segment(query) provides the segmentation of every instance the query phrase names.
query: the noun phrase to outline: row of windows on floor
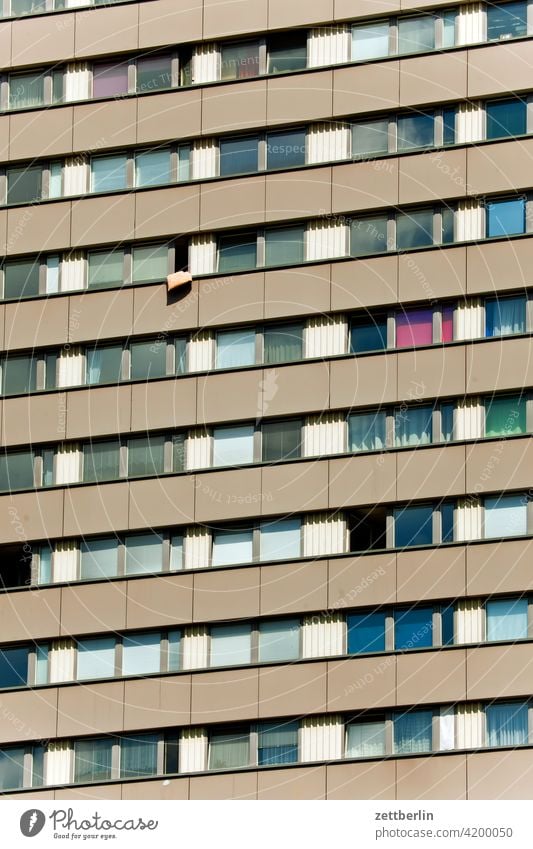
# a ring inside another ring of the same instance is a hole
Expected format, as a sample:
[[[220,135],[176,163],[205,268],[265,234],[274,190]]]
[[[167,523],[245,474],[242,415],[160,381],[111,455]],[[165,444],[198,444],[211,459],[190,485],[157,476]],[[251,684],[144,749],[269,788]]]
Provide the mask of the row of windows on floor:
[[[6,647],[0,651],[0,689],[163,673],[199,669],[294,661],[305,659],[423,649],[445,646],[531,639],[533,632],[531,621],[532,600],[524,597],[509,597],[489,600],[472,599],[440,604],[426,604],[409,607],[370,609],[355,612],[319,614],[255,622],[195,626],[161,631],[145,631],[72,639],[63,639]]]
[[[159,775],[272,766],[338,760],[343,758],[364,759],[482,748],[513,747],[532,745],[533,708],[529,701],[508,701],[469,703],[375,712],[354,716],[322,715],[301,719],[281,719],[265,722],[131,734],[50,742],[45,746],[37,744],[0,749],[0,790],[10,790],[32,787],[138,778]]]
[[[4,0],[0,0],[0,18],[19,17],[30,15],[40,15],[48,12],[61,11],[68,9],[77,9],[82,7],[99,6],[106,6],[112,3],[121,2],[121,0]]]
[[[353,508],[344,512],[307,514],[290,518],[276,518],[260,521],[209,527],[197,525],[175,529],[70,540],[33,546],[28,543],[0,547],[0,582],[6,587],[88,580],[101,580],[122,576],[251,564],[310,557],[317,558],[343,554],[436,545],[443,543],[512,538],[533,533],[533,512],[528,493],[507,493],[500,495],[398,505]],[[262,496],[242,496],[242,501],[236,496],[238,504],[256,503]]]
[[[532,131],[528,117],[528,98],[525,96],[448,106],[443,108],[373,117],[363,121],[323,123],[262,133],[202,139],[187,143],[102,155],[80,155],[59,160],[0,168],[0,204],[20,204],[76,195],[167,185],[179,182],[277,169],[292,168],[313,164],[371,157],[456,144],[520,136]]]
[[[5,111],[98,98],[105,98],[154,92],[209,82],[250,79],[265,75],[282,74],[314,68],[452,48],[461,45],[528,36],[527,0],[516,0],[504,4],[472,4],[437,12],[378,19],[355,25],[335,25],[306,30],[293,30],[287,34],[257,36],[252,39],[195,45],[144,55],[118,58],[113,61],[74,62],[66,66],[4,74],[1,108]]]
[[[316,416],[198,428],[176,432],[68,443],[40,448],[2,450],[0,454],[0,492],[85,482],[91,483],[178,473],[210,468],[224,468],[263,463],[278,463],[292,460],[416,447],[468,439],[495,438],[524,435],[533,432],[533,396],[525,392],[520,395],[492,395],[485,400],[475,397],[454,401],[402,404],[386,409],[378,409],[350,414],[338,411]]]

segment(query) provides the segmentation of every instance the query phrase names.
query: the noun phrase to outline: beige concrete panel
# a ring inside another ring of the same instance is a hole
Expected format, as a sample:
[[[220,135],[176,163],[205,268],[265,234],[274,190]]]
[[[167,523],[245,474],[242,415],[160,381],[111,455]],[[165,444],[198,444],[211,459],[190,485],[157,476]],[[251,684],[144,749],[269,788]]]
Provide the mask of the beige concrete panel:
[[[326,767],[322,765],[318,767],[307,766],[299,769],[281,770],[267,770],[257,773],[258,779],[258,789],[257,796],[258,800],[271,800],[275,799],[286,800],[322,800],[326,798]]]
[[[529,238],[490,242],[467,246],[467,290],[469,294],[476,294],[480,292],[491,292],[529,285],[529,269],[533,260],[533,240]]]
[[[30,395],[14,398],[6,398],[2,405],[2,422],[3,446],[20,445],[26,443],[51,441],[56,442],[65,437],[66,423],[66,402],[64,393],[52,393],[41,395]]]
[[[136,122],[137,118],[137,98],[132,98],[120,100],[112,99],[77,105],[74,108],[73,119],[73,147],[75,151],[85,151],[90,152],[97,151],[114,146],[135,144],[137,132]],[[120,6],[116,11],[122,11]]]
[[[400,10],[400,0],[359,0],[356,11],[351,0],[335,0],[335,20],[356,19],[360,17],[371,17],[380,14],[394,13]]]
[[[380,354],[362,357],[351,357],[330,363],[331,377],[330,404],[331,408],[387,403],[397,400],[397,358],[396,354],[388,355]]]
[[[264,306],[265,318],[280,318],[290,315],[301,315],[321,313],[329,311],[330,307],[330,279],[332,266],[328,264],[308,265],[298,268],[267,272],[265,276],[265,302]]]
[[[199,214],[200,204],[198,188],[194,186],[176,186],[163,189],[138,192],[134,195],[135,203],[135,228],[134,235],[136,239],[168,236],[196,231],[199,226]]]
[[[180,726],[189,722],[191,693],[191,677],[186,675],[169,677],[126,680],[124,687],[124,730],[149,729]]]
[[[193,521],[194,485],[194,478],[183,476],[164,476],[160,478],[132,481],[130,485],[129,514],[129,529],[135,529],[150,527],[159,527]]]
[[[122,786],[122,800],[137,800],[141,801],[152,800],[187,800],[189,797],[189,778],[181,778],[177,779],[148,781],[125,783]]]
[[[327,764],[327,800],[377,799],[395,799],[395,785],[396,763],[392,760],[375,762],[369,761],[358,763]]]
[[[327,561],[314,561],[305,563],[270,565],[261,568],[261,578],[260,611],[261,615],[289,614],[294,612],[319,611],[326,609],[327,605]]]
[[[462,494],[470,491],[465,482],[465,447],[444,445],[440,447],[423,448],[413,451],[400,451],[397,456],[397,497],[399,501],[409,500],[417,498],[431,498],[446,497]]]
[[[234,569],[194,574],[194,621],[203,622],[209,621],[228,620],[234,618],[252,618],[259,615],[260,607],[260,567],[250,568]]]
[[[353,213],[361,212],[364,217],[374,214],[370,211],[396,205],[398,201],[398,160],[389,159],[385,161],[378,161],[357,162],[336,167],[333,175],[332,196],[332,213],[342,212]]]
[[[309,169],[270,174],[266,178],[266,205],[265,218],[267,222],[283,221],[290,219],[305,218],[309,216],[323,216],[331,211],[332,195],[332,182],[335,173],[332,168],[309,168]]]
[[[108,291],[102,291],[88,292],[77,295],[73,295],[69,297],[70,308],[68,322],[68,342],[77,343],[84,341],[98,341],[129,336],[132,330],[133,312],[133,288]],[[65,339],[65,332],[60,338]],[[59,302],[53,300],[54,305]]]
[[[5,67],[11,67],[11,51],[12,29],[12,21],[2,21],[0,24],[0,48],[1,54],[4,58]]]
[[[23,742],[29,739],[40,740],[47,740],[56,735],[56,724],[58,693],[56,688],[44,690],[9,692],[3,692],[0,696],[0,740],[2,744]]]
[[[57,736],[72,736],[96,734],[100,735],[110,732],[120,732],[123,728],[124,692],[124,681],[112,681],[100,684],[91,684],[64,686],[58,690]]]
[[[123,581],[107,581],[69,586],[63,587],[61,591],[61,635],[78,635],[86,633],[97,633],[124,629],[127,625],[126,614],[127,593],[128,585]]]
[[[172,331],[196,326],[198,319],[198,288],[193,288],[183,295],[178,295],[174,298],[167,293],[166,285],[160,283],[153,286],[140,286],[133,289],[134,308],[133,319],[133,333],[152,333],[161,338],[168,338]],[[164,322],[162,325],[162,315],[164,315]]]
[[[423,300],[427,298],[442,298],[466,294],[467,286],[467,248],[457,247],[448,247],[441,249],[400,254],[398,258],[399,270],[399,298],[400,302]]]
[[[209,231],[213,229],[226,229],[230,227],[247,226],[254,227],[264,222],[265,218],[265,175],[247,177],[243,179],[225,180],[209,182],[204,185],[196,186],[191,190],[195,196],[200,198],[200,229]]]
[[[193,425],[196,420],[196,378],[186,378],[178,380],[155,381],[132,385],[132,420],[131,427],[133,431],[164,427],[171,429],[186,425]]]
[[[465,51],[451,53],[447,51],[443,53],[403,59],[399,62],[400,72],[400,105],[403,106],[464,98],[467,94],[467,57]],[[463,194],[458,190],[457,195]]]
[[[352,557],[335,558],[329,561],[328,597],[327,608],[334,611],[367,606],[373,606],[394,603],[396,599],[396,555],[392,553],[384,553]]]
[[[282,0],[269,0],[268,7],[268,21],[269,29],[292,27],[299,27],[309,24],[326,23],[334,20],[334,0],[316,0],[311,4],[304,0],[293,0],[289,5]]]
[[[359,309],[363,307],[372,307],[390,303],[395,303],[398,299],[398,256],[382,256],[343,262],[333,263],[331,267],[331,308],[335,310],[340,309]]]
[[[3,794],[3,799],[8,800],[15,800],[20,801],[21,798],[45,800],[54,800],[54,790],[42,790],[38,788],[33,789],[33,790],[25,792],[18,792],[11,794],[7,793]]]
[[[358,455],[330,461],[329,500],[329,506],[333,508],[356,505],[372,505],[396,500],[397,496],[396,469],[396,456],[392,453],[384,454]]]
[[[127,628],[144,628],[157,626],[164,627],[192,621],[193,605],[193,575],[178,574],[160,576],[153,578],[134,580],[128,581],[127,594]]]
[[[334,70],[333,95],[333,115],[342,117],[365,112],[375,112],[397,108],[399,104],[399,61],[389,61],[376,64],[371,63]]]
[[[35,540],[52,538],[61,536],[63,532],[63,504],[64,494],[62,490],[31,492],[0,496],[0,537],[3,543],[16,542],[23,540]]]
[[[201,121],[202,89],[198,88],[190,90],[163,92],[139,98],[138,103],[137,136],[136,140],[138,144],[169,139],[193,137],[201,133]],[[143,8],[153,7],[152,2]],[[174,8],[178,11],[176,4],[171,0]]]
[[[7,350],[21,349],[62,344],[66,340],[68,329],[68,299],[59,298],[47,300],[42,299],[9,303],[5,305],[5,323],[6,331],[4,343]]]
[[[79,11],[76,16],[75,54],[77,58],[89,56],[108,55],[121,51],[135,50],[138,46],[138,21],[139,7],[135,4],[127,4],[116,8],[110,7],[99,9],[96,15],[93,10]]]
[[[215,723],[229,721],[250,720],[258,717],[258,669],[235,669],[222,671],[196,674],[192,678],[191,724]]]
[[[169,41],[169,32],[179,33],[180,44],[191,40],[201,41],[202,37],[202,0],[191,0],[182,8],[173,0],[153,0],[153,2],[139,5],[139,48],[152,48],[159,45],[167,45]]]
[[[56,790],[54,797],[57,800],[121,800],[121,784],[110,784],[108,785],[87,786],[78,788],[74,787],[67,787]]]
[[[269,78],[267,85],[267,116],[269,124],[314,120],[330,117],[332,113],[333,81],[333,72],[329,70],[323,70],[312,73],[292,75]]]
[[[190,777],[189,800],[233,800],[244,799],[248,800],[257,798],[257,772],[235,772],[226,774]]]
[[[195,510],[194,521],[202,523],[223,520],[239,520],[245,517],[255,517],[260,513],[263,494],[261,483],[261,467],[256,468],[233,470],[201,474],[197,474],[195,480]]]
[[[515,644],[517,645],[486,646],[469,649],[467,653],[467,698],[472,700],[483,699],[492,699],[496,693],[500,697],[527,696],[531,689],[531,676],[533,672],[533,647],[529,644]]]
[[[468,189],[470,194],[475,195],[492,192],[507,191],[529,186],[528,172],[531,167],[531,161],[533,153],[533,140],[527,139],[518,139],[505,143],[496,143],[468,149]]]
[[[31,158],[52,155],[68,154],[73,148],[73,123],[74,111],[72,107],[63,106],[58,108],[18,114],[13,114],[5,118],[6,123],[9,119],[10,133],[10,159]]]
[[[220,325],[236,322],[259,321],[265,317],[265,279],[270,279],[275,272],[258,272],[250,274],[229,275],[217,278],[199,281],[194,293],[199,295],[199,314],[198,321],[200,326]]]
[[[398,759],[397,764],[397,799],[467,799],[467,792],[466,783],[467,779],[466,756],[462,755],[453,756]]]
[[[396,678],[396,655],[382,655],[380,656],[351,658],[328,663],[328,711],[345,711],[372,708],[380,708],[394,706],[396,702],[395,682]]]
[[[7,256],[28,253],[36,253],[47,250],[51,251],[60,249],[68,246],[70,242],[70,226],[71,206],[70,201],[57,203],[18,207],[8,210],[6,231],[7,247]]]
[[[283,666],[264,667],[259,670],[259,717],[269,717],[300,715],[318,713],[326,710],[327,691],[326,664],[321,662],[291,664]]]
[[[467,392],[471,393],[482,392],[491,392],[506,389],[516,389],[533,384],[533,359],[531,355],[531,341],[527,338],[518,339],[504,338],[470,346],[466,351],[466,358]]]
[[[4,211],[0,211],[0,248],[5,255],[7,248],[7,239],[6,235],[7,229],[7,210],[2,210]]]
[[[533,767],[530,748],[526,750],[483,752],[467,755],[468,775],[468,799],[473,800],[484,800],[488,799],[507,800],[531,800],[533,796]]]
[[[67,438],[83,438],[87,439],[105,435],[112,435],[130,430],[131,412],[131,386],[120,386],[118,387],[96,387],[69,393],[67,399],[67,421],[66,432]]]
[[[418,600],[461,597],[465,595],[466,589],[466,561],[467,549],[458,546],[411,551],[399,551],[397,557],[397,602],[413,602]]]
[[[57,17],[48,15],[27,18],[23,20],[13,20],[12,25],[12,62],[14,66],[21,65],[31,65],[39,63],[52,63],[74,55],[74,44],[75,16],[67,14],[62,16],[60,25]]]
[[[128,485],[124,483],[109,484],[73,487],[65,489],[64,502],[64,535],[83,535],[87,534],[113,532],[127,527],[128,513]]]
[[[467,353],[464,347],[436,347],[432,349],[405,351],[398,355],[398,398],[403,401],[416,400],[423,398],[431,398],[441,395],[459,395],[465,393],[465,357]]]
[[[500,43],[468,49],[468,97],[473,98],[490,94],[508,93],[514,91],[527,90],[533,86],[533,69],[530,59],[530,43],[526,40],[516,42],[514,40],[509,43]]]
[[[263,385],[263,372],[259,369],[242,371],[233,371],[197,377],[197,419],[198,423],[233,421],[257,418],[261,412]]]
[[[470,162],[467,183],[467,153],[465,148],[457,150],[442,150],[404,157],[399,159],[399,204],[438,201],[465,195],[471,179]]]
[[[135,219],[135,194],[115,194],[102,197],[88,197],[73,204],[72,211],[72,220],[71,243],[73,247],[79,247],[120,242],[134,237]]]
[[[59,627],[61,603],[60,590],[56,588],[51,588],[9,593],[3,593],[0,597],[0,620],[2,624],[2,641],[26,640],[31,636],[32,640],[49,637],[60,633]]]
[[[466,652],[458,648],[448,650],[426,651],[408,651],[397,656],[397,704],[406,706],[463,701],[466,697]]]
[[[489,595],[496,592],[501,593],[509,592],[516,593],[533,588],[533,575],[530,566],[533,554],[533,540],[507,540],[502,542],[488,543],[477,545],[469,545],[466,552],[467,578],[467,593],[472,596]]]
[[[329,362],[316,362],[307,364],[273,366],[265,369],[263,373],[263,385],[262,414],[269,417],[279,415],[285,415],[319,411],[328,408],[329,390]]]
[[[284,464],[276,466],[263,466],[261,516],[326,509],[329,505],[328,488],[329,470],[327,460],[317,460],[309,463]]]
[[[265,124],[267,115],[267,83],[263,80],[259,80],[218,86],[208,87],[202,90],[202,134],[233,131],[255,126],[260,127]]]
[[[468,492],[498,491],[521,488],[528,489],[531,483],[531,476],[530,471],[533,460],[533,445],[530,437],[523,437],[477,444],[466,447],[466,488]]]
[[[226,36],[234,36],[241,33],[246,34],[266,29],[268,18],[268,0],[204,0],[204,39]]]
[[[4,115],[0,117],[0,156],[3,161],[7,161],[9,158],[9,135],[10,115]],[[3,246],[1,250],[4,250]]]

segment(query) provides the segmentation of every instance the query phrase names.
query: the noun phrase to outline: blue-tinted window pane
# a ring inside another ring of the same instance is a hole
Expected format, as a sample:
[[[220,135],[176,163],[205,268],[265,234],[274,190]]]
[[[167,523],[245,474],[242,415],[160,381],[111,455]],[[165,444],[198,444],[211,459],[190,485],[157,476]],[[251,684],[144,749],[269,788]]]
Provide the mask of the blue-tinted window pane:
[[[0,652],[0,688],[23,686],[27,683],[28,675],[28,649],[23,647],[17,647],[15,648],[7,648]]]
[[[507,537],[525,535],[527,531],[527,500],[523,495],[486,498],[484,503],[485,509],[485,537]]]
[[[105,538],[82,542],[81,547],[81,556],[80,577],[83,579],[96,579],[116,576],[118,569],[118,543],[116,539],[112,538]]]
[[[431,647],[433,643],[433,622],[432,624],[433,610],[431,607],[418,607],[410,609],[395,611],[394,619],[395,635],[395,650],[403,650]]]
[[[125,676],[132,675],[156,673],[160,671],[161,665],[161,637],[160,633],[138,633],[123,638],[123,649],[122,672]]]
[[[523,2],[514,2],[503,4],[491,4],[487,6],[487,34],[488,40],[497,40],[508,37],[519,37],[527,35],[527,3],[523,0]]]
[[[394,419],[395,435],[395,443],[396,447],[405,447],[429,444],[432,440],[432,429],[433,407],[427,405],[413,406],[401,408],[395,411]]]
[[[22,788],[23,784],[24,768],[24,757],[25,751],[23,747],[20,748],[8,748],[0,750],[0,790],[9,790]]]
[[[298,759],[298,721],[282,722],[261,723],[258,730],[258,765],[295,763]]]
[[[394,739],[393,746],[394,752],[400,754],[405,753],[428,752],[432,750],[432,722],[433,716],[432,711],[415,710],[410,712],[395,715],[393,726],[393,735]]]
[[[487,139],[494,139],[507,136],[517,136],[526,133],[527,129],[526,122],[526,111],[527,109],[525,101],[514,99],[510,99],[486,103],[487,135]]]
[[[355,353],[361,353],[369,351],[384,350],[387,346],[387,317],[380,316],[364,321],[360,321],[352,323],[350,336],[351,342],[351,351]]]
[[[255,233],[247,234],[220,236],[218,246],[218,270],[222,272],[248,270],[256,267],[257,261],[257,237]]]
[[[366,612],[352,614],[347,616],[347,638],[348,654],[356,654],[368,652],[381,652],[385,650],[385,613],[380,611]]]
[[[454,645],[454,605],[452,604],[443,608],[441,612],[441,636],[443,645]]]
[[[271,229],[265,232],[265,265],[268,266],[276,265],[299,264],[304,261],[304,247],[305,229],[302,225],[297,227]]]
[[[455,130],[456,110],[454,106],[453,108],[445,108],[443,111],[443,143],[446,145],[455,143]]]
[[[163,549],[162,542],[162,537],[155,533],[128,535],[125,540],[126,553],[125,566],[126,574],[136,574],[150,572],[158,572],[162,570]]]
[[[400,18],[398,22],[398,54],[432,50],[435,48],[435,19],[431,16]]]
[[[487,602],[486,610],[487,641],[523,639],[528,637],[528,599],[500,599]]]
[[[253,559],[253,534],[252,530],[244,530],[240,531],[220,531],[214,532],[213,537],[212,562],[213,566],[230,565],[234,564],[251,562]]]
[[[386,414],[383,412],[374,412],[370,413],[362,413],[351,415],[348,420],[349,426],[349,451],[381,450],[385,447],[386,431]]]
[[[216,342],[216,368],[232,368],[255,364],[255,357],[256,335],[254,329],[241,329],[243,330],[223,331],[217,333]]]
[[[395,540],[395,546],[399,548],[421,545],[430,545],[433,541],[432,523],[433,509],[431,506],[411,506],[394,510]]]
[[[526,324],[526,306],[527,302],[525,296],[517,296],[519,297],[496,299],[490,299],[485,302],[486,326],[486,337],[495,337],[525,332]]]
[[[386,21],[360,25],[352,27],[352,59],[358,61],[373,59],[387,56],[389,52],[389,23]]]
[[[77,676],[78,680],[115,677],[115,638],[97,638],[84,640],[78,642],[77,669]]]
[[[388,153],[388,119],[379,119],[378,120],[359,122],[353,125],[352,132],[352,152],[354,157],[359,157],[373,154]]]
[[[161,150],[151,151],[137,154],[135,158],[135,163],[136,185],[139,187],[147,187],[170,183],[171,174],[170,167],[170,150],[165,149]]]
[[[126,171],[127,159],[126,155],[117,155],[115,156],[109,156],[93,159],[91,163],[92,183],[92,192],[102,192],[122,189],[126,187]]]
[[[523,198],[517,199],[491,202],[486,204],[487,222],[487,237],[493,237],[520,234],[525,232],[525,202]]]
[[[267,134],[267,169],[296,167],[305,164],[306,138],[306,130],[292,130],[294,131],[278,132]]]
[[[443,502],[440,507],[441,519],[441,540],[443,543],[452,542],[454,538],[454,512],[455,508],[453,502]]]
[[[280,559],[297,558],[301,556],[301,523],[299,519],[288,519],[262,523],[261,527],[260,540],[260,560],[273,560]]]
[[[403,151],[416,148],[434,146],[434,116],[431,114],[410,114],[397,117],[397,139],[398,151]]]
[[[3,386],[3,395],[25,394],[36,390],[37,359],[33,356],[17,357],[8,356],[3,362],[2,366]]]
[[[514,746],[528,744],[528,706],[524,703],[512,703],[506,703],[489,705],[486,709],[487,729],[487,746]]]
[[[220,175],[225,176],[235,174],[253,172],[257,171],[258,167],[258,137],[252,137],[221,139],[219,148],[220,152]]]
[[[374,216],[376,217],[362,218],[351,222],[351,255],[355,256],[368,254],[385,252],[387,249],[387,216]]]
[[[409,249],[415,247],[429,246],[433,244],[433,210],[420,210],[409,213],[398,213],[396,220],[396,243],[399,250]]]

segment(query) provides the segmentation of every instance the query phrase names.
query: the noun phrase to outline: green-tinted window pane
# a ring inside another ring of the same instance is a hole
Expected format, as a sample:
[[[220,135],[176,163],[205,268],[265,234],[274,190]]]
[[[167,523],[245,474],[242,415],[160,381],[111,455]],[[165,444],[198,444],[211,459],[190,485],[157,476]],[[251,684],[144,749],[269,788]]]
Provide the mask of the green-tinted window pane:
[[[120,450],[118,440],[104,442],[85,445],[83,449],[83,455],[84,481],[91,482],[111,480],[118,479],[120,466]]]
[[[125,562],[125,568],[126,574],[134,574],[156,572],[161,572],[163,563],[163,554],[162,537],[154,533],[127,536],[125,540],[126,555]]]
[[[306,130],[298,130],[267,133],[267,169],[271,169],[297,167],[305,164],[306,148]]]
[[[441,235],[441,240],[443,244],[448,244],[453,242],[455,237],[455,217],[454,210],[444,206],[441,211],[442,228]]]
[[[24,451],[0,455],[0,491],[7,491],[32,488],[34,485],[34,454],[30,451]]]
[[[23,747],[18,748],[8,748],[0,750],[0,790],[10,790],[22,788],[23,784],[24,766],[24,757],[25,751]]]
[[[46,10],[46,0],[11,0],[11,14],[14,16],[22,16],[28,14],[35,14]]]
[[[448,108],[443,110],[443,143],[446,145],[455,143],[455,131],[456,107]]]
[[[266,462],[277,462],[281,460],[292,459],[300,457],[301,453],[302,420],[288,420],[279,422],[265,423],[262,427],[262,459]]]
[[[40,199],[42,194],[42,169],[38,166],[24,168],[12,168],[7,170],[7,204],[26,203],[30,203]]]
[[[23,260],[6,263],[4,269],[5,280],[4,283],[4,299],[11,299],[35,296],[39,294],[39,274],[40,270],[39,261],[31,261]]]
[[[179,337],[175,339],[175,366],[177,374],[183,374],[187,372],[187,341],[186,337]]]
[[[191,164],[190,160],[191,156],[191,144],[185,144],[178,147],[178,182],[188,181],[191,177]]]
[[[39,106],[44,104],[44,74],[29,74],[11,75],[9,83],[9,105],[11,109],[28,108]]]
[[[115,384],[119,382],[121,378],[122,357],[123,351],[122,346],[106,346],[86,351],[87,371],[87,381],[88,385],[106,384],[110,383]]]
[[[422,147],[429,147],[434,145],[434,114],[409,114],[407,115],[399,116],[397,122],[397,144],[399,152]]]
[[[264,329],[264,362],[269,364],[301,360],[303,356],[303,328],[301,324],[288,324],[286,325],[279,325]]]
[[[433,244],[433,214],[432,210],[421,210],[408,213],[398,213],[396,221],[396,241],[398,250],[409,249],[415,247],[428,246]]]
[[[208,769],[233,769],[249,765],[250,759],[250,752],[249,731],[236,731],[234,732],[213,733],[210,735]]]
[[[120,772],[122,778],[150,775],[155,775],[157,771],[157,750],[158,736],[154,734],[126,738],[122,738],[121,743],[121,763]]]
[[[79,740],[74,743],[74,757],[75,761],[74,778],[74,782],[85,782],[104,781],[111,778],[112,747],[112,738],[102,738],[100,739]]]
[[[57,380],[57,369],[58,355],[54,353],[45,354],[45,389],[52,389],[56,388]]]
[[[249,233],[245,234],[220,236],[218,246],[218,270],[221,272],[234,272],[244,270],[249,270],[255,268],[257,264],[257,238],[256,233]]]
[[[221,80],[252,78],[259,75],[260,59],[259,55],[260,49],[258,42],[246,42],[237,44],[223,45],[221,51]]]
[[[398,54],[433,50],[435,47],[435,19],[431,16],[424,16],[422,17],[399,19],[398,24]]]
[[[354,157],[358,157],[383,153],[388,153],[388,119],[378,119],[369,121],[359,122],[353,125],[352,130],[352,149]]]
[[[494,398],[486,404],[485,435],[489,437],[506,436],[526,433],[527,428],[526,421],[526,399],[522,397],[514,396],[499,398]]]
[[[152,341],[132,343],[130,347],[131,357],[131,380],[140,380],[151,379],[165,376],[166,372],[166,360],[167,344],[165,340],[152,340]]]
[[[354,256],[377,253],[383,252],[387,250],[387,216],[376,216],[372,217],[359,219],[351,222],[351,254]]]
[[[124,271],[124,254],[122,250],[118,250],[112,253],[100,251],[90,252],[88,255],[88,282],[89,288],[105,288],[111,286],[121,285],[123,281]]]
[[[219,144],[220,172],[221,176],[229,176],[234,174],[255,172],[258,168],[258,151],[259,141],[257,136],[246,136],[248,137],[221,139]]]
[[[118,542],[114,537],[105,538],[83,541],[81,545],[81,556],[80,577],[83,579],[97,579],[117,576],[118,569]]]
[[[185,434],[175,434],[172,439],[173,464],[172,469],[175,472],[180,472],[185,470]]]
[[[294,35],[272,38],[268,50],[268,73],[272,74],[279,73],[285,73],[306,68],[307,64],[307,40],[305,34],[295,34]]]
[[[160,89],[170,88],[172,84],[171,56],[167,55],[163,56],[150,57],[142,58],[137,60],[137,92],[144,92],[156,91]]]
[[[149,475],[154,476],[164,473],[164,450],[165,440],[164,436],[154,436],[149,438],[137,438],[128,440],[128,475],[132,476]]]
[[[156,244],[137,247],[133,249],[133,266],[132,279],[134,283],[139,283],[157,281],[161,281],[165,279],[168,273],[168,246],[165,244]]]
[[[31,356],[29,357],[8,357],[4,360],[2,368],[3,376],[3,394],[8,395],[23,394],[35,391],[36,387],[36,371],[37,359]]]
[[[304,262],[304,248],[305,228],[303,227],[295,227],[271,230],[267,230],[265,234],[265,263],[267,266],[274,265],[297,264]]]
[[[147,187],[165,184],[169,184],[171,180],[170,159],[170,149],[163,149],[136,154],[135,161],[136,187]]]
[[[181,632],[178,630],[172,630],[168,632],[168,667],[169,671],[176,671],[180,669],[180,656]],[[171,569],[177,568],[175,565],[171,564]]]

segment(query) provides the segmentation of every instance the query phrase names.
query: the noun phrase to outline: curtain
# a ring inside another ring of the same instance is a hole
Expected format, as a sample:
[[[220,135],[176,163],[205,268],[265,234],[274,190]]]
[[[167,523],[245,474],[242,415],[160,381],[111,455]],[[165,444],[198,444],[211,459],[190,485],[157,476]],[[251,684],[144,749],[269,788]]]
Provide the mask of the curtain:
[[[118,64],[112,63],[98,63],[94,66],[93,73],[93,98],[110,97],[128,92],[128,67],[127,63]]]
[[[261,622],[259,628],[259,662],[269,662],[298,659],[300,655],[300,621],[295,619],[281,621]]]
[[[528,705],[523,703],[490,704],[486,709],[487,731],[487,746],[513,746],[526,744],[528,740]]]
[[[398,714],[394,717],[394,752],[399,754],[404,753],[427,752],[431,751],[432,747],[432,724],[433,716],[432,711],[419,710],[406,713]]]
[[[231,769],[248,766],[250,758],[250,751],[249,732],[218,734],[212,734],[209,743],[209,769]]]
[[[507,335],[525,332],[526,301],[525,297],[517,297],[515,298],[508,298],[488,300],[485,307],[486,319],[486,336],[491,337]]]
[[[254,456],[254,426],[241,426],[239,427],[227,427],[215,428],[213,434],[213,442],[214,446],[213,457],[213,466],[227,466],[253,462]]]
[[[298,762],[298,721],[282,723],[263,723],[258,730],[258,765],[277,764],[286,764]]]
[[[125,543],[126,547],[126,553],[125,568],[126,574],[135,574],[149,572],[158,572],[162,570],[162,538],[154,533],[126,537]]]
[[[515,396],[513,397],[493,398],[487,405],[485,409],[486,416],[485,423],[485,435],[488,437],[522,434],[526,432],[526,398]]]
[[[314,716],[302,719],[301,724],[301,746],[300,761],[305,762],[338,759],[342,757],[342,752],[344,732],[344,719],[338,715],[330,714],[325,716]]]
[[[304,617],[301,627],[302,633],[302,641],[301,654],[302,658],[325,657],[344,654],[344,637],[346,630],[344,618],[340,613],[322,613]]]
[[[157,771],[157,753],[158,735],[144,735],[136,737],[125,737],[121,739],[120,752],[120,769],[121,777],[131,777],[147,775],[155,775]]]
[[[307,40],[307,68],[348,62],[350,58],[350,33],[348,27],[344,25],[328,26],[313,29],[308,31]]]
[[[118,567],[118,541],[112,537],[81,542],[81,558],[80,579],[100,579],[104,577],[112,577],[117,575]]]
[[[395,415],[395,443],[396,447],[404,447],[429,444],[432,440],[432,420],[433,408],[428,406],[412,406],[405,409],[396,410]]]
[[[397,313],[396,318],[396,347],[400,348],[433,344],[433,313],[431,309],[423,310],[411,310]]]
[[[455,748],[455,711],[454,707],[443,707],[440,709],[439,724],[439,750],[442,751],[451,750]]]
[[[500,497],[486,498],[484,502],[485,512],[485,538],[518,536],[527,534],[527,502],[523,496],[504,496]]]
[[[154,436],[150,437],[143,437],[132,439],[128,441],[128,476],[149,475],[161,475],[164,471],[164,462],[165,440],[165,436]]]
[[[75,759],[74,782],[90,782],[107,780],[111,778],[112,747],[112,738],[102,738],[100,739],[93,739],[76,741],[74,745],[74,755]]]
[[[380,450],[384,449],[386,440],[386,414],[383,412],[376,412],[372,413],[362,413],[349,416],[349,433],[350,451],[354,452],[370,450]]]
[[[122,673],[124,676],[141,674],[158,673],[161,669],[161,633],[137,633],[123,638],[122,642],[123,648]]]
[[[184,728],[181,733],[179,744],[179,771],[183,773],[202,771],[206,769],[208,739],[204,728]]]
[[[206,626],[203,625],[199,626],[192,626],[186,629],[183,637],[182,664],[184,670],[189,669],[203,668],[208,666],[208,651],[209,639]]]
[[[249,664],[251,660],[251,625],[235,625],[227,626],[211,626],[210,635],[210,666],[227,666],[243,664]]]
[[[80,680],[96,678],[107,678],[115,676],[115,650],[116,642],[115,638],[98,638],[94,639],[82,640],[78,642],[77,653],[77,679]]]
[[[262,561],[279,559],[298,558],[301,556],[301,523],[299,519],[289,519],[285,520],[274,521],[270,523],[263,523],[261,527],[260,544],[260,558]]]
[[[32,74],[11,75],[9,83],[9,106],[13,109],[38,106],[43,104],[44,100],[44,74]]]
[[[242,330],[218,332],[216,339],[216,368],[232,368],[255,364],[255,347],[256,335],[254,329],[242,329]]]
[[[347,758],[366,757],[372,757],[385,754],[385,720],[377,720],[379,721],[359,722],[350,723],[347,727],[346,752],[345,753]]]
[[[486,602],[486,611],[487,641],[509,640],[525,638],[528,636],[528,604],[527,599],[504,599]]]
[[[294,324],[275,327],[271,329],[265,329],[264,334],[264,362],[268,364],[278,363],[302,359],[303,355],[303,326],[300,324]]]
[[[252,530],[245,530],[241,531],[221,531],[215,532],[213,538],[212,565],[216,566],[231,565],[241,563],[250,563],[253,559],[253,534]]]
[[[454,306],[446,306],[442,308],[441,315],[441,341],[444,343],[448,343],[453,341],[454,319]]]
[[[211,533],[209,529],[194,526],[186,529],[184,539],[184,563],[186,569],[201,568],[206,568],[210,565],[211,553]]]

